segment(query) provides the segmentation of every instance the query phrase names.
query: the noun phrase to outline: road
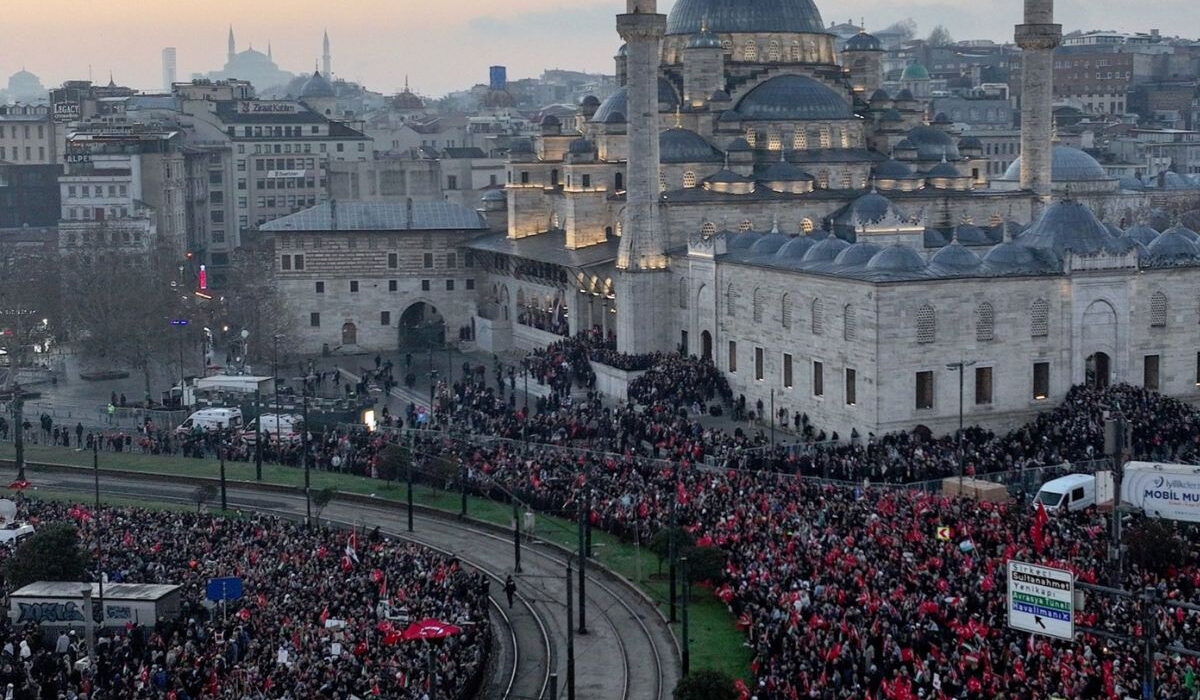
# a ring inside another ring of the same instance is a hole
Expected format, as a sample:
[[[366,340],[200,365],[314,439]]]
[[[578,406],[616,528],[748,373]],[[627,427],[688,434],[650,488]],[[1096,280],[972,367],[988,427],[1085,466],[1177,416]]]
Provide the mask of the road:
[[[551,667],[558,674],[558,698],[567,699],[566,557],[559,549],[537,542],[522,545],[522,572],[514,574],[520,600],[510,610],[501,595],[503,578],[513,570],[514,556],[512,538],[481,527],[417,512],[412,533],[406,532],[406,515],[403,508],[374,507],[357,503],[341,503],[336,500],[323,511],[321,520],[380,528],[387,533],[450,552],[493,577],[492,596],[501,602],[492,611],[498,645],[493,673],[481,697],[542,700],[551,697],[546,687]],[[574,636],[576,697],[582,699],[667,700],[680,674],[678,658],[671,632],[653,605],[616,578],[591,567],[586,580],[587,634]],[[139,475],[128,477],[102,477],[101,492],[155,500],[192,502],[193,485]],[[305,499],[298,493],[265,492],[239,485],[228,489],[229,507],[303,517]],[[85,491],[80,499],[90,501],[94,482],[89,472],[38,471],[31,478],[38,487]],[[577,592],[577,575],[570,583]],[[578,627],[578,600],[574,624]]]

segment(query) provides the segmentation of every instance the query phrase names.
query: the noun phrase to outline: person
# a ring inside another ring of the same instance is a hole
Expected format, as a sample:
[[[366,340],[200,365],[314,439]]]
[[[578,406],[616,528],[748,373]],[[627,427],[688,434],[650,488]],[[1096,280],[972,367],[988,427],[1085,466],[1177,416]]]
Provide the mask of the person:
[[[82,436],[84,429],[82,423],[78,422],[75,428],[76,440],[76,446],[82,449]]]
[[[506,577],[504,588],[505,594],[507,598],[508,605],[510,609],[513,607],[514,597],[516,590],[516,584],[511,574]]]
[[[535,517],[532,509],[527,508],[524,514],[524,530],[526,534],[526,538],[528,542],[532,542],[534,535]]]

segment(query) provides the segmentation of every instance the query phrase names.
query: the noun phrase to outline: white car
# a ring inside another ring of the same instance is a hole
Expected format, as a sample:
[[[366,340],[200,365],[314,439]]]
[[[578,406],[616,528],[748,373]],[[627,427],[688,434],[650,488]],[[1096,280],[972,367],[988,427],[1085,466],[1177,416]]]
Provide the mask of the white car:
[[[34,533],[34,526],[28,523],[11,522],[0,525],[0,543],[6,543],[10,542],[17,543]]]

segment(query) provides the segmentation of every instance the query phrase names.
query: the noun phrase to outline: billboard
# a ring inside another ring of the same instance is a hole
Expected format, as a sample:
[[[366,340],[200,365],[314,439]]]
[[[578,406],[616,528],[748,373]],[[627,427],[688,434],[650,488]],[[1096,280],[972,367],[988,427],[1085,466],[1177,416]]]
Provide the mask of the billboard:
[[[80,117],[80,105],[76,102],[58,102],[53,104],[53,117],[55,121],[66,122],[76,120]]]
[[[1142,510],[1147,516],[1189,522],[1200,522],[1200,467],[1192,465],[1143,462],[1129,462],[1125,466],[1121,487],[1121,499],[1123,503]]]

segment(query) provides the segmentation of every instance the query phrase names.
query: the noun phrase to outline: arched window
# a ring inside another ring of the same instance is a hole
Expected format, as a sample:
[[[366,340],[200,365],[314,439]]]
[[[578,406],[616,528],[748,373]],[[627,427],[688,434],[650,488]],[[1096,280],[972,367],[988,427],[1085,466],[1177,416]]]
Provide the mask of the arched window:
[[[775,127],[770,128],[767,143],[768,150],[782,150],[782,139],[780,131]]]
[[[985,342],[994,340],[994,310],[992,305],[988,302],[983,302],[977,307],[975,312],[976,338],[977,342]]]
[[[726,39],[721,42],[722,48],[726,54],[732,54],[733,50],[733,44],[731,40]]]
[[[757,134],[755,129],[751,128],[746,131],[745,137],[749,145],[753,148],[757,147]]]
[[[807,137],[805,131],[802,129],[797,129],[793,136],[793,148],[797,150],[802,150],[807,148]]]
[[[811,306],[811,329],[813,335],[822,335],[824,326],[823,319],[823,304],[821,298],[813,299]]]
[[[789,294],[785,293],[781,299],[781,324],[783,328],[788,329],[792,328],[792,302]]]
[[[857,340],[856,311],[852,305],[848,304],[843,308],[844,332],[844,340],[849,341]]]
[[[768,50],[768,60],[771,62],[779,62],[781,58],[780,53],[780,45],[778,40],[773,39],[769,41]]]
[[[744,46],[743,51],[744,61],[756,61],[758,57],[758,48],[756,42],[750,41]]]
[[[823,169],[818,172],[817,180],[817,184],[820,189],[829,189],[829,170]]]
[[[843,189],[853,189],[853,184],[852,175],[849,171],[842,174],[842,181],[841,185]]]
[[[665,171],[660,171],[660,191],[667,191],[667,182],[666,175]]]
[[[614,176],[614,191],[620,191],[624,190],[623,179],[623,173],[617,172]]]
[[[1038,299],[1033,302],[1030,309],[1031,337],[1044,337],[1048,336],[1048,327],[1049,305],[1045,299]]]
[[[830,129],[828,126],[820,126],[820,148],[830,148],[832,145],[832,139]]]
[[[727,286],[726,299],[726,311],[728,316],[736,316],[736,302],[737,294],[733,283],[729,283]]]
[[[762,323],[763,301],[763,294],[760,289],[756,288],[753,293],[752,302],[752,316],[755,323]]]
[[[682,183],[684,188],[694,188],[697,183],[697,178],[695,172],[691,171],[687,171],[683,173]]]
[[[811,218],[805,217],[801,222],[801,230],[806,234],[810,233],[815,229],[814,224]]]
[[[1150,325],[1153,327],[1165,327],[1167,320],[1167,306],[1168,302],[1167,297],[1162,291],[1157,291],[1151,296],[1150,313]]]
[[[711,236],[715,233],[715,224],[710,221],[705,221],[702,225],[701,230],[701,234],[706,237]]]
[[[744,219],[739,225],[739,231],[743,232],[748,231],[752,229],[752,222],[748,219]]]
[[[680,309],[688,309],[688,300],[689,294],[687,278],[685,277],[680,277],[678,286],[679,288],[679,299],[678,301]]]
[[[922,344],[935,342],[936,337],[936,317],[934,308],[930,305],[926,304],[920,307],[917,311],[917,342]]]

